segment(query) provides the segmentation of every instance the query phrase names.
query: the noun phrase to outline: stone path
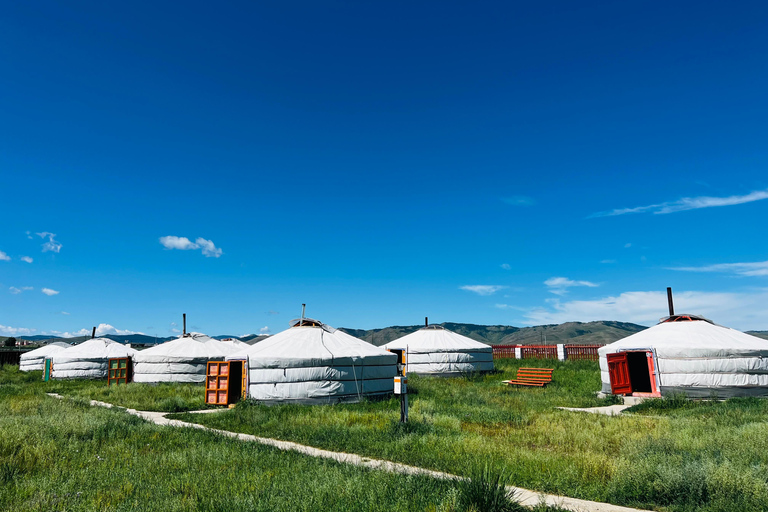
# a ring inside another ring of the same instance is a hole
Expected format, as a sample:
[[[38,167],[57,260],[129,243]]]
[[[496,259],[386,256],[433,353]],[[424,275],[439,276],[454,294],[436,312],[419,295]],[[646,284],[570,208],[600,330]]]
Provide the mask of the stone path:
[[[620,413],[632,405],[623,405],[615,405],[598,407],[586,408],[579,408],[557,407],[557,409],[569,411],[583,412],[590,413],[607,415],[612,416],[622,414]]]
[[[247,442],[255,442],[287,451],[294,451],[310,456],[331,459],[338,462],[394,473],[413,475],[424,475],[442,479],[457,479],[461,477],[451,474],[384,460],[374,459],[353,454],[324,450],[292,442],[254,436],[206,427],[198,424],[165,418],[170,413],[142,411],[118,407],[108,403],[91,400],[90,405],[111,408],[119,408],[130,414],[137,416],[158,425],[201,429],[217,433],[224,436]],[[540,493],[513,486],[507,486],[507,490],[524,506],[531,507],[543,502],[551,506],[556,506],[576,512],[649,512],[638,509],[567,497]],[[67,398],[55,393],[48,393],[49,396],[60,399]]]

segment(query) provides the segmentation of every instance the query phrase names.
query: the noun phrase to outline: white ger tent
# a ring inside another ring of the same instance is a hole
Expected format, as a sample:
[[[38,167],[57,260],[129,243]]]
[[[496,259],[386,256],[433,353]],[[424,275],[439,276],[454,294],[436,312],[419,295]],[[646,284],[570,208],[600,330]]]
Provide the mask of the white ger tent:
[[[717,325],[706,319],[693,315],[675,315],[662,319],[659,324],[599,349],[599,362],[601,371],[602,391],[606,393],[660,396],[675,393],[683,393],[691,397],[768,396],[768,341],[733,329]]]
[[[133,359],[133,381],[149,383],[162,382],[180,382],[197,383],[204,382],[206,377],[206,366],[209,361],[223,361],[225,356],[248,346],[237,340],[220,341],[200,333],[188,333],[176,339],[169,341],[148,349],[137,352]]]
[[[492,347],[436,325],[430,325],[386,344],[381,348],[406,350],[406,372],[415,374],[456,375],[463,373],[489,371],[494,370]]]
[[[51,357],[53,364],[51,378],[80,378],[93,379],[106,378],[108,371],[108,360],[114,358],[133,357],[137,351],[118,342],[105,338],[94,338],[77,345],[58,352]]]
[[[69,343],[61,342],[53,342],[39,348],[25,353],[21,355],[19,371],[28,371],[43,370],[45,359],[60,351],[70,347]]]
[[[364,396],[388,394],[393,391],[393,379],[397,372],[397,355],[314,320],[305,318],[291,322],[292,327],[228,357],[227,360],[245,360],[247,367],[248,397],[263,401],[313,403],[332,403],[358,400]]]

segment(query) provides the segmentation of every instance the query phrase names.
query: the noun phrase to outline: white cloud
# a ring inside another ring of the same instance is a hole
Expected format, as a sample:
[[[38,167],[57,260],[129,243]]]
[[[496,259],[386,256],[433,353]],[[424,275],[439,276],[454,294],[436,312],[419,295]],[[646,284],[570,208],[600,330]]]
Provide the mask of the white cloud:
[[[202,249],[202,254],[207,257],[213,257],[217,258],[221,256],[223,252],[220,248],[216,248],[213,241],[198,237],[196,240],[196,244]]]
[[[649,212],[655,214],[667,214],[682,211],[713,207],[728,206],[742,204],[761,200],[768,199],[768,189],[750,192],[752,193],[741,196],[715,197],[704,196],[691,198],[682,198],[678,200],[645,206],[630,208],[615,209],[607,212],[598,212],[589,216],[589,218],[613,216],[636,213],[644,213]]]
[[[42,288],[42,293],[47,294],[45,295],[51,296],[59,294],[61,292],[48,288]]]
[[[116,335],[145,334],[142,332],[118,329],[109,324],[101,323],[96,328],[96,337],[107,335]],[[66,332],[50,331],[52,333],[65,338],[83,336],[90,336],[92,333],[92,329],[85,329],[86,328],[71,332]]]
[[[600,285],[587,281],[577,281],[562,277],[553,277],[546,280],[544,284],[548,287],[550,292],[555,294],[562,295],[566,294],[568,292],[568,288],[575,287],[597,287]]]
[[[0,334],[7,336],[32,335],[37,331],[33,328],[16,328],[8,326],[0,325]]]
[[[269,334],[270,329],[269,328],[267,325],[259,330],[260,334]]]
[[[42,252],[52,252],[59,253],[63,245],[59,242],[55,240],[55,234],[48,232],[35,233],[42,238],[48,238],[48,241],[42,244],[43,249]]]
[[[458,288],[472,292],[482,296],[489,296],[502,289],[507,288],[506,286],[496,285],[465,285]]]
[[[616,260],[612,259],[605,259],[600,261],[601,264],[612,264],[616,263]]]
[[[33,263],[33,258],[32,258],[28,256],[23,256],[19,258],[21,259],[19,260],[29,263]]]
[[[70,314],[70,313],[65,311],[61,311],[60,314],[69,316]]]
[[[160,242],[165,248],[169,249],[190,250],[200,248],[186,237],[168,236],[158,238]]]
[[[32,235],[31,237],[31,232],[29,231],[24,232],[26,233],[28,239],[33,239]]]
[[[500,265],[502,269],[506,270],[510,270],[511,269],[511,265],[507,263],[505,263]]]
[[[509,205],[516,206],[531,206],[536,204],[535,199],[525,196],[512,196],[510,197],[501,198],[503,202]]]
[[[669,270],[696,272],[708,272],[729,273],[744,276],[768,276],[768,260],[761,262],[754,262],[732,263],[719,264],[697,267],[677,267],[669,268]]]
[[[159,238],[160,243],[167,249],[191,250],[202,249],[202,254],[207,257],[213,257],[217,258],[221,256],[223,252],[220,248],[216,248],[213,241],[198,237],[194,243],[186,237],[168,236],[164,236]]]
[[[548,300],[548,306],[529,310],[525,315],[525,324],[536,325],[580,321],[616,320],[651,325],[668,314],[666,292],[657,291],[635,291],[598,299],[562,302],[558,299]],[[674,297],[675,309],[676,313],[699,314],[711,319],[717,323],[742,330],[768,330],[768,288],[755,291],[741,293],[733,292],[701,292],[695,291],[675,292]]]
[[[0,252],[0,261],[10,261],[11,259],[5,252],[1,251]]]
[[[29,291],[34,289],[33,287],[27,286],[26,286],[19,288],[11,286],[9,289],[10,293],[14,294],[18,294],[23,292],[24,291]]]

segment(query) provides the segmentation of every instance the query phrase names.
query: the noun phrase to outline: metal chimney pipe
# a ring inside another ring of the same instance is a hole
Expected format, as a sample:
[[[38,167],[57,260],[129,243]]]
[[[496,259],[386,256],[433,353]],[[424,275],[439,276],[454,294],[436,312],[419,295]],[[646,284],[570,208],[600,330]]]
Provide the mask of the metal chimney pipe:
[[[96,329],[95,325],[92,330],[92,334],[91,339],[95,338]]]
[[[428,327],[429,323],[428,325],[428,317],[425,317],[425,327]]]
[[[183,335],[186,335],[186,315],[184,312],[183,317]]]
[[[305,316],[305,310],[306,304],[303,303],[302,305],[302,309],[301,318],[299,325],[302,326],[304,322],[303,323]]]
[[[669,317],[674,316],[674,307],[673,302],[672,291],[671,287],[667,287],[667,294],[669,310]]]

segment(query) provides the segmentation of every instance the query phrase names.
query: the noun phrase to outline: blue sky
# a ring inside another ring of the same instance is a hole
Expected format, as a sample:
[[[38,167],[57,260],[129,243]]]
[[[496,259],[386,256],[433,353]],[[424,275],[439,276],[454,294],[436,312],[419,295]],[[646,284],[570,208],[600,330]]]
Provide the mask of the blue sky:
[[[678,311],[705,314],[720,323],[742,329],[768,329],[768,255],[764,230],[768,213],[768,59],[768,6],[762,2],[696,2],[414,3],[378,2],[185,3],[125,2],[22,3],[6,6],[0,21],[0,187],[3,213],[0,228],[0,334],[76,333],[104,323],[100,331],[172,335],[186,312],[192,329],[213,334],[278,332],[308,304],[307,314],[335,326],[366,328],[448,321],[521,326],[577,320],[617,320],[651,324],[666,313],[665,287],[674,287]]]

